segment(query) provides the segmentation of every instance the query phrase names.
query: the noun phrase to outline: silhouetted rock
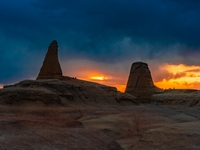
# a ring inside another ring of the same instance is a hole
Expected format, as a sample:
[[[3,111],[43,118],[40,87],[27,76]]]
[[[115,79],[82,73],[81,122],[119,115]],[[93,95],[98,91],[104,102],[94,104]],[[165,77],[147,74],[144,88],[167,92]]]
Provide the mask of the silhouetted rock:
[[[0,100],[1,98],[0,104],[18,105],[30,103],[32,104],[34,103],[38,104],[38,102],[44,104],[48,105],[51,104],[61,104],[61,100],[59,96],[55,93],[47,89],[43,90],[35,88],[33,88],[29,87],[25,88],[18,86],[14,87],[11,87],[2,89],[0,92]]]
[[[157,88],[154,84],[152,80],[151,74],[147,64],[142,62],[136,62],[132,64],[129,77],[126,88],[125,93],[128,93],[133,95],[137,97],[138,97],[141,102],[146,102],[150,101],[150,98],[153,94],[154,93],[158,91],[161,91],[161,89]]]
[[[124,93],[118,92],[117,99],[118,102],[129,102],[137,104],[139,104],[139,103],[138,99],[134,96],[128,93]]]
[[[37,79],[61,79],[63,78],[62,73],[62,72],[58,58],[58,46],[57,41],[54,40],[50,45],[47,52],[46,56],[44,60],[43,65],[41,68],[38,76]]]
[[[118,92],[116,88],[96,83],[75,79],[69,79],[65,81],[56,79],[42,79],[40,80],[25,80],[13,85],[6,86],[0,90],[0,104],[14,104],[18,105],[31,102],[39,102],[43,104],[67,104],[77,102],[89,104],[104,104],[119,105],[123,104],[128,101],[132,103],[133,105],[137,104],[137,100],[134,96],[124,93]]]

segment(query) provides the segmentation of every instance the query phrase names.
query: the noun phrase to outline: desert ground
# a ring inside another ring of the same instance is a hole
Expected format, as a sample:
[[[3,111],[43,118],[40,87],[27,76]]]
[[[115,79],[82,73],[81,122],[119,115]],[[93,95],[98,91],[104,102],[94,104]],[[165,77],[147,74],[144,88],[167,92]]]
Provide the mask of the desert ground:
[[[139,105],[126,104],[118,105],[98,105],[74,104],[72,103],[67,106],[47,106],[37,103],[35,104],[29,103],[18,106],[0,106],[0,149],[71,149],[114,149],[137,150],[165,150],[170,149],[183,150],[200,149],[200,120],[200,107],[193,107],[178,105],[141,104]]]

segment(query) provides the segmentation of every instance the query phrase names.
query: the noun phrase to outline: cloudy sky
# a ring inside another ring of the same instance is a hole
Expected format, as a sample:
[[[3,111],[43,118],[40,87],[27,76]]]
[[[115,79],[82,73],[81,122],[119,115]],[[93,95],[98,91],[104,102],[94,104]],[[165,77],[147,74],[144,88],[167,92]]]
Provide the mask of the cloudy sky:
[[[49,45],[53,40],[57,40],[59,44],[59,58],[64,75],[71,76],[75,76],[78,78],[97,81],[108,85],[117,86],[119,90],[124,88],[129,74],[131,64],[136,61],[142,61],[148,63],[154,81],[156,85],[162,88],[195,88],[200,89],[200,26],[200,0],[100,0],[0,0],[0,1],[0,85],[10,84],[18,82],[25,79],[35,79],[41,66],[46,52]]]

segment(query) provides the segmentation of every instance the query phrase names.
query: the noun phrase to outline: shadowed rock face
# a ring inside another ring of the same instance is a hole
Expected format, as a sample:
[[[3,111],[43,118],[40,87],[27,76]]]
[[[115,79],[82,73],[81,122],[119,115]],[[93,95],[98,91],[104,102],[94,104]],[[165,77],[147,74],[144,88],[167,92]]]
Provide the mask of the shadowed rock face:
[[[62,73],[62,72],[58,58],[58,44],[56,40],[54,40],[50,45],[47,52],[46,56],[44,60],[43,65],[41,68],[38,76],[37,79],[61,79],[63,78]]]
[[[126,88],[125,93],[128,93],[133,95],[137,97],[143,102],[148,102],[148,100],[151,96],[154,93],[159,90],[154,84],[152,80],[151,74],[147,64],[142,62],[136,62],[132,64],[129,77]]]
[[[25,80],[20,82],[13,85],[6,86],[0,90],[0,105],[18,105],[16,106],[25,105],[45,105],[66,106],[73,102],[80,103],[91,104],[98,105],[96,104],[117,105],[135,105],[139,103],[136,98],[130,94],[118,92],[116,88],[103,85],[76,79],[69,79],[66,81],[55,79],[42,79],[40,80]]]

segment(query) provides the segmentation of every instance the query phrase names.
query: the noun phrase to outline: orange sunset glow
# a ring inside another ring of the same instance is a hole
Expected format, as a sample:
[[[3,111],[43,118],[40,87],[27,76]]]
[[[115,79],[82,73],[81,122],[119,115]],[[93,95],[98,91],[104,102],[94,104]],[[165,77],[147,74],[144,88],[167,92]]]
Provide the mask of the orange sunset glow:
[[[159,67],[160,71],[165,73],[160,81],[157,81],[156,76],[155,77],[152,75],[153,80],[155,85],[163,89],[175,88],[178,89],[200,89],[200,66],[188,66],[183,64],[175,65],[164,64]],[[91,81],[107,85],[116,87],[119,91],[124,92],[125,90],[129,72],[128,71],[126,76],[117,77],[113,75],[114,76],[108,76],[104,74],[99,72],[95,74],[88,71],[86,76],[83,78],[82,79]],[[151,70],[150,70],[151,72],[153,71]]]
[[[188,66],[183,64],[175,65],[164,64],[164,65],[159,66],[157,73],[154,68],[154,70],[150,69],[154,83],[157,87],[164,89],[174,88],[179,89],[200,89],[200,66]],[[74,76],[80,79],[95,82],[106,85],[116,87],[119,91],[124,92],[126,87],[127,79],[128,81],[129,70],[126,72],[122,73],[117,76],[115,72],[109,73],[109,74],[104,70],[103,69],[97,70],[93,68],[86,68],[88,69],[80,70],[73,70],[70,75],[70,76]],[[159,74],[162,74],[160,78],[158,79]],[[0,84],[0,89],[4,87]]]
[[[109,79],[109,77],[103,76],[91,76],[90,79],[94,80],[98,80],[96,81],[100,80],[101,81]]]
[[[161,88],[167,89],[170,88],[184,89],[188,88],[193,89],[200,89],[200,66],[188,66],[183,64],[175,65],[167,65],[167,64],[165,65],[160,67],[161,70],[164,70],[168,72],[165,77],[164,77],[162,81],[156,82],[155,81],[155,85]]]
[[[161,64],[159,65],[161,66],[154,65],[154,63],[150,63],[149,68],[151,72],[152,78],[156,86],[161,88],[164,89],[174,88],[179,89],[200,89],[200,66],[190,66],[182,64],[177,65]],[[65,63],[70,65],[66,65],[66,69],[65,74],[80,79],[88,81],[95,82],[106,85],[116,87],[119,91],[124,92],[125,90],[130,70],[128,69],[121,71],[117,68],[115,70],[115,66],[111,66],[107,67],[102,64],[100,65],[97,63],[92,62],[88,61],[79,61],[78,60],[79,64],[77,68],[70,68],[71,64],[73,64],[78,61],[74,61]],[[114,68],[114,69],[110,69],[110,68]]]
[[[80,79],[94,82],[106,85],[115,87],[120,91],[124,92],[126,85],[123,83],[127,81],[122,78],[113,77],[104,75],[105,74],[98,74],[94,75],[91,73],[90,75],[90,72],[87,76],[79,78]]]
[[[95,82],[102,84],[108,85],[111,86],[118,88],[116,89],[122,92],[124,92],[126,85],[122,82],[123,80],[123,78],[119,78],[104,76],[100,75],[102,76],[90,76],[88,80],[87,78],[87,80]]]
[[[71,76],[75,76],[79,79],[88,81],[95,82],[101,84],[107,85],[108,86],[112,86],[117,88],[117,90],[124,92],[126,86],[127,78],[128,77],[116,77],[113,75],[106,75],[105,71],[96,71],[93,69],[90,69],[86,70],[80,70],[76,71],[74,70],[73,74],[71,71]]]

